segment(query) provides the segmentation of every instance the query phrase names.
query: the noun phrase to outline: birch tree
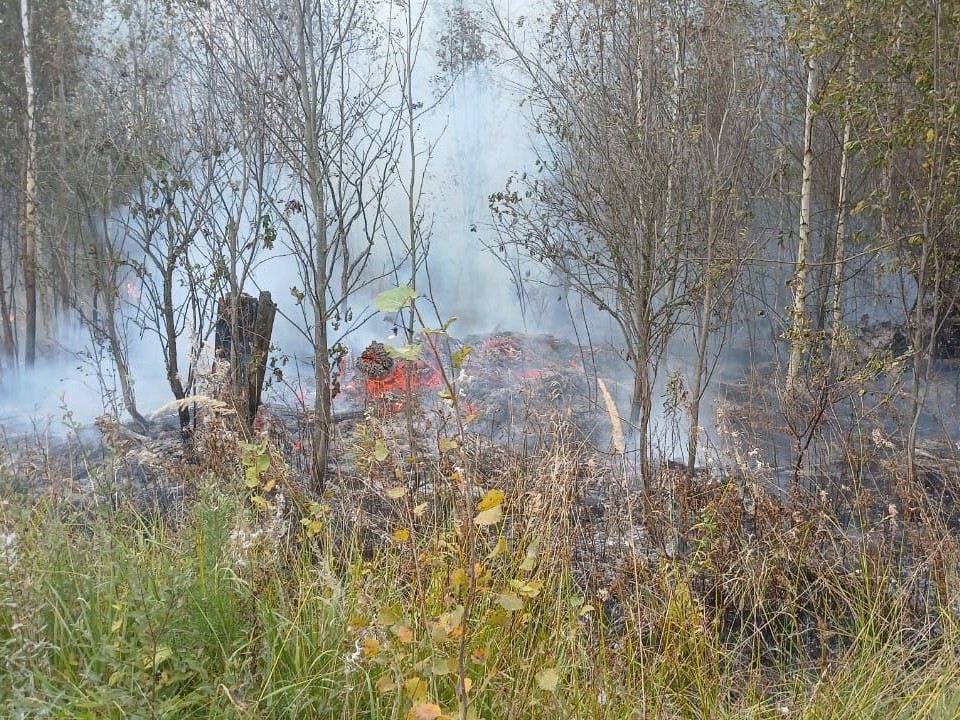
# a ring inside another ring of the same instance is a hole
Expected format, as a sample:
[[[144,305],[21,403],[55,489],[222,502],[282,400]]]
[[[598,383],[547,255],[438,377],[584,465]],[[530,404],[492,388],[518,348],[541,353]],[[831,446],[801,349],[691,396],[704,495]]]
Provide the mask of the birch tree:
[[[31,0],[20,0],[20,12],[22,39],[23,74],[25,91],[25,133],[24,137],[25,151],[22,222],[22,242],[25,309],[24,363],[28,367],[35,365],[37,338],[37,251],[38,229],[38,191],[37,176],[38,136],[36,118],[36,93],[32,31]]]
[[[792,398],[797,390],[809,329],[806,309],[808,266],[810,252],[811,216],[811,202],[813,190],[813,140],[815,105],[817,101],[817,83],[818,61],[812,49],[807,49],[805,56],[806,84],[802,157],[802,168],[800,192],[799,228],[792,284],[793,301],[790,315],[789,344],[789,355],[785,386],[786,398]]]

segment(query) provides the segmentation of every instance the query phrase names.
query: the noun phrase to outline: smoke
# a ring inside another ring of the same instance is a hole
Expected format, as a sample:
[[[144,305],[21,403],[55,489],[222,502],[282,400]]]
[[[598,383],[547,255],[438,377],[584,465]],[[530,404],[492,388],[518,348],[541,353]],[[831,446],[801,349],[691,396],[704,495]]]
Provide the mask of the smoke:
[[[419,219],[429,245],[429,263],[418,275],[418,291],[431,297],[440,323],[456,315],[451,333],[461,335],[499,331],[549,332],[592,345],[619,340],[619,331],[608,316],[579,301],[576,294],[549,282],[541,267],[518,260],[513,274],[487,246],[495,238],[487,197],[503,188],[511,175],[533,170],[535,139],[524,116],[522,85],[507,63],[496,62],[496,47],[488,61],[467,64],[449,86],[436,79],[445,73],[436,53],[448,19],[447,10],[456,6],[480,16],[487,6],[478,0],[460,3],[430,2],[413,80],[415,101],[430,109],[417,120],[418,167],[423,168]],[[125,416],[116,369],[108,353],[79,325],[60,337],[61,350],[35,369],[6,379],[0,414],[8,423],[14,418],[60,418],[71,412],[73,421],[86,424],[105,411]],[[146,281],[125,289],[120,324],[126,335],[128,356],[138,407],[147,414],[171,399],[158,333],[142,326],[156,323],[148,306],[153,299],[144,287],[160,283],[130,234],[137,221],[129,207],[117,207],[111,216],[112,246],[122,248],[131,260],[147,267]],[[292,288],[303,289],[300,270],[281,229],[273,248],[261,250],[251,270],[247,292],[269,291],[279,308],[273,339],[278,355],[290,357],[286,376],[312,375],[309,318],[305,316]],[[405,228],[407,200],[401,183],[395,180],[385,200],[391,218],[374,247],[365,285],[352,302],[354,318],[371,318],[345,339],[354,351],[374,340],[390,340],[395,325],[372,311],[375,294],[409,279],[409,268],[395,260],[402,240],[396,228]],[[239,218],[238,236],[242,242],[257,235],[262,212],[253,196],[242,197],[232,189],[240,184],[238,160],[227,155],[221,166],[228,168],[219,181],[234,218]],[[202,330],[189,315],[180,315],[179,360],[183,374],[200,342],[209,350],[213,305]],[[209,264],[229,225],[227,216],[222,212],[204,219],[193,262]],[[664,455],[679,455],[676,424],[656,402],[654,423]],[[298,192],[289,173],[267,178],[271,192],[296,198]],[[173,289],[175,308],[187,308],[190,279],[178,270]],[[509,2],[512,15],[535,13],[546,8],[542,1]],[[612,386],[621,414],[628,415],[631,389],[624,383]],[[400,179],[408,176],[410,158],[402,153],[396,171]],[[188,218],[190,193],[183,194],[178,212]],[[683,361],[672,357],[664,370],[680,369]],[[212,266],[200,270],[211,275]]]

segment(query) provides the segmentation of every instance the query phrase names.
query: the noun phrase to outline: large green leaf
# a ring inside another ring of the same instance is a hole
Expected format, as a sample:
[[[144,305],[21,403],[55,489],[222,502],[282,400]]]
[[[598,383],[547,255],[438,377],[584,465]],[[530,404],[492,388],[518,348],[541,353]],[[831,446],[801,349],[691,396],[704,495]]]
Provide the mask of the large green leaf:
[[[415,361],[421,358],[422,345],[414,343],[400,348],[394,347],[389,345],[385,345],[385,349],[390,357],[396,359],[410,361]]]
[[[416,292],[410,288],[405,286],[401,286],[379,293],[375,300],[375,305],[378,310],[382,312],[397,312],[406,307],[416,298]]]

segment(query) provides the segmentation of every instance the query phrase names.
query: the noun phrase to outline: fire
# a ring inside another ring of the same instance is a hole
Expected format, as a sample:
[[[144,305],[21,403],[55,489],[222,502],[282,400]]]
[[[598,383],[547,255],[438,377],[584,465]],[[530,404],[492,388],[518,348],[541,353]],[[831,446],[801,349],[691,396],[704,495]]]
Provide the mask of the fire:
[[[409,388],[413,391],[438,387],[442,382],[439,372],[420,362],[413,363],[397,362],[386,376],[380,379],[368,378],[365,383],[365,389],[370,398],[381,399],[388,395],[394,395],[405,394]]]
[[[511,360],[518,360],[522,354],[521,350],[511,338],[500,336],[495,336],[484,340],[481,351],[483,354],[498,355]]]
[[[381,343],[374,341],[361,354],[356,363],[357,379],[363,378],[363,389],[367,398],[379,402],[382,409],[391,412],[397,412],[403,409],[402,397],[409,392],[438,387],[442,381],[439,371],[424,361],[407,362],[398,360],[392,357],[389,349]]]
[[[124,284],[124,291],[128,298],[132,300],[136,300],[139,299],[139,293],[134,283],[130,281],[126,281]]]

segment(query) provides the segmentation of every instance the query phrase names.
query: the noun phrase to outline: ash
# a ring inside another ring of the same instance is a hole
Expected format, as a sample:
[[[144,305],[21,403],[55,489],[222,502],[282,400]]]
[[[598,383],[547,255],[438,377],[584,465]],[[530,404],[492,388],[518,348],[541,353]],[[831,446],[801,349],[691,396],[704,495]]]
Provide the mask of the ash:
[[[632,373],[613,347],[582,347],[550,335],[495,334],[444,339],[435,358],[409,362],[390,359],[383,345],[374,345],[339,365],[331,452],[325,488],[310,486],[313,387],[309,378],[296,378],[270,388],[251,437],[236,427],[236,415],[215,404],[198,410],[195,430],[184,438],[173,414],[156,419],[146,433],[103,417],[92,427],[73,427],[66,437],[38,429],[7,437],[3,447],[4,494],[51,495],[82,509],[131,506],[174,522],[194,496],[209,484],[243,483],[243,447],[262,442],[272,457],[269,489],[257,489],[268,503],[281,497],[293,528],[301,515],[322,504],[326,520],[345,540],[359,537],[368,554],[391,544],[388,530],[405,521],[391,493],[401,485],[416,507],[427,507],[424,522],[453,513],[455,479],[467,466],[476,492],[494,487],[525,503],[523,515],[510,522],[533,522],[547,514],[569,529],[575,580],[602,601],[609,618],[623,611],[616,598],[632,594],[628,568],[699,556],[710,537],[722,538],[722,553],[704,560],[700,591],[711,597],[757,556],[793,557],[770,544],[803,536],[800,552],[805,566],[857,571],[858,547],[893,548],[902,560],[903,588],[921,613],[936,590],[929,549],[960,531],[960,456],[952,442],[924,440],[918,454],[921,483],[906,484],[902,470],[902,436],[892,430],[898,418],[885,415],[861,432],[861,441],[818,435],[808,439],[804,466],[782,461],[797,445],[788,432],[791,420],[773,415],[775,378],[755,369],[741,379],[725,378],[716,413],[716,441],[710,445],[714,460],[692,473],[666,455],[658,473],[642,482],[634,454],[613,452],[610,415],[597,391],[598,376],[612,390],[620,414],[626,416]],[[456,436],[462,422],[465,444],[452,453],[443,441]],[[452,381],[456,397],[445,396],[444,377]],[[678,433],[686,418],[674,416]]]

